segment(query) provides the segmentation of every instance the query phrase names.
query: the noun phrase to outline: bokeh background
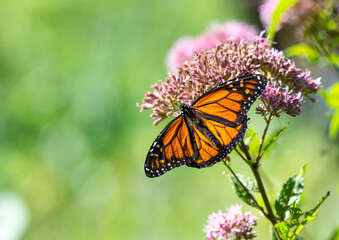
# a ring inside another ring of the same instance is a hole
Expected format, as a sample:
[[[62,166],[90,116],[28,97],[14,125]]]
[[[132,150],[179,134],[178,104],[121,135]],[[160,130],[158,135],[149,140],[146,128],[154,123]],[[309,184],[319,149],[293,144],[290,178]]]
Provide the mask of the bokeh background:
[[[222,164],[217,164],[211,168],[200,170],[182,167],[155,179],[147,179],[143,171],[144,160],[151,143],[166,123],[154,127],[148,111],[140,112],[135,103],[141,103],[144,93],[149,90],[150,85],[167,76],[167,70],[164,64],[166,53],[177,39],[185,35],[197,36],[213,21],[240,20],[255,25],[260,29],[256,7],[257,2],[248,0],[212,0],[208,1],[180,0],[165,1],[67,0],[52,1],[36,0],[1,0],[0,8],[0,239],[8,240],[81,239],[204,239],[204,234],[202,230],[209,214],[241,201],[235,196]],[[328,140],[328,109],[318,95],[318,102],[304,105],[302,116],[296,118],[284,117],[275,122],[275,129],[290,124],[288,129],[265,159],[262,169],[270,196],[274,198],[284,181],[289,177],[298,173],[304,162],[310,162],[306,175],[303,208],[310,209],[330,189],[331,195],[319,210],[319,217],[306,227],[303,236],[307,239],[328,239],[339,224],[338,187],[339,173],[338,142]],[[250,210],[259,218],[257,230],[258,239],[269,239],[268,222],[255,210],[243,205],[244,212]],[[324,87],[328,86],[335,77],[332,70],[321,66],[312,69],[313,77],[322,77]],[[277,35],[278,47],[286,47],[293,40],[288,32],[284,31]],[[235,155],[232,165],[237,172],[250,175],[244,164]],[[263,121],[251,111],[248,115],[251,119],[250,127],[262,130]]]

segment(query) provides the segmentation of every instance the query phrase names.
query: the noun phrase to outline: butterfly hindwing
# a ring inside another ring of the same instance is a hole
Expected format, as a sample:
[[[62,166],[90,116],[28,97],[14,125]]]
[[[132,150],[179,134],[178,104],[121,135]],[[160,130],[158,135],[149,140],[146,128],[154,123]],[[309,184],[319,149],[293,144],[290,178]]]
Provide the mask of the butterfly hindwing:
[[[232,127],[238,126],[244,119],[250,107],[253,103],[261,94],[265,88],[267,80],[264,76],[256,74],[247,75],[230,80],[212,89],[197,99],[192,105],[195,111],[199,113],[204,118],[210,120]]]
[[[196,146],[193,139],[191,129],[190,129],[184,116],[180,115],[168,124],[166,127],[159,135],[152,145],[150,149],[146,158],[145,167],[145,172],[148,177],[157,177],[174,168],[195,160],[197,156]]]
[[[211,141],[204,142],[207,138],[201,138],[201,134],[195,134],[197,146],[199,154],[198,158],[193,162],[187,163],[187,166],[192,167],[198,168],[209,167],[220,161],[226,157],[237,145],[241,141],[244,136],[245,132],[247,128],[247,118],[245,118],[241,124],[235,128],[226,126],[216,122],[209,120],[204,120],[204,122],[213,135],[214,135],[222,145],[218,148],[213,145]],[[195,133],[200,131],[195,128]],[[199,142],[203,142],[205,143],[202,144]]]

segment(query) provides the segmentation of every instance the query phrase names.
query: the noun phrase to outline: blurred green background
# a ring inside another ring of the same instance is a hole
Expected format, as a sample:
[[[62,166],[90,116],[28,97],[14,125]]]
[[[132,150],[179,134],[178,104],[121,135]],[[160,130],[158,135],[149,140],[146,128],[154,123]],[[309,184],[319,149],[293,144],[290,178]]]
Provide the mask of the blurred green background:
[[[0,8],[0,239],[76,239],[204,239],[203,230],[208,214],[240,202],[232,191],[230,182],[222,172],[226,170],[221,163],[203,170],[181,167],[157,179],[147,179],[143,171],[144,159],[152,142],[166,123],[153,127],[149,111],[139,112],[135,102],[141,103],[144,93],[150,90],[150,85],[167,76],[164,61],[167,51],[178,38],[185,35],[199,35],[212,21],[241,20],[259,26],[257,13],[252,1],[239,0],[183,1],[178,0],[168,1],[64,0],[54,1],[32,0],[1,0]],[[332,194],[319,211],[319,217],[306,228],[304,235],[306,239],[327,239],[339,223],[338,194],[338,143],[329,141],[327,135],[328,120],[325,116],[328,110],[320,98],[316,104],[307,104],[304,108],[303,115],[297,118],[284,117],[274,123],[279,127],[289,123],[289,129],[263,163],[263,171],[272,199],[288,177],[297,174],[303,162],[310,162],[306,175],[304,208],[309,209],[330,189]],[[268,222],[256,211],[243,205],[243,211],[251,210],[259,218],[257,230],[258,239],[269,239]],[[322,76],[325,84],[333,77],[326,69],[318,68],[313,73],[314,77]],[[234,156],[234,170],[250,175],[244,164]],[[251,127],[262,128],[262,121],[252,111],[248,114],[252,118]]]

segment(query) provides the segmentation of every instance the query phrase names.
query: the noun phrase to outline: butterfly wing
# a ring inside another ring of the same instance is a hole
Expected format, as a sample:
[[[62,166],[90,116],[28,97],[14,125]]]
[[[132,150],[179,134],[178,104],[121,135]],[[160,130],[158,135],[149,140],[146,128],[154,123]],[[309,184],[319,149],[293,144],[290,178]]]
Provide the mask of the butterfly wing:
[[[266,77],[258,74],[251,74],[230,80],[212,89],[197,99],[192,105],[195,111],[204,119],[223,124],[223,125],[231,127],[236,127],[240,125],[246,117],[248,110],[255,100],[259,97],[266,87],[267,81]]]
[[[244,136],[245,132],[247,128],[247,118],[244,118],[243,122],[236,127],[230,127],[220,123],[214,121],[203,119],[204,124],[206,125],[209,130],[215,137],[219,142],[221,146],[217,147],[203,134],[199,130],[199,129],[194,127],[194,132],[195,140],[199,154],[198,158],[193,162],[186,163],[190,167],[200,168],[209,167],[220,161],[226,157],[237,145],[241,141]]]
[[[210,90],[195,101],[192,105],[195,112],[197,113],[204,125],[213,136],[208,139],[216,138],[221,146],[216,147],[210,140],[206,139],[206,135],[202,134],[198,128],[193,127],[195,140],[199,154],[198,159],[194,162],[188,163],[187,166],[199,168],[211,166],[217,162],[221,161],[228,154],[234,149],[244,136],[247,126],[247,112],[255,100],[259,97],[266,87],[267,81],[266,77],[256,74],[252,74],[230,80]]]
[[[180,115],[168,124],[165,128],[159,135],[154,142],[151,147],[146,158],[145,166],[144,167],[146,176],[153,178],[153,177],[157,177],[174,168],[182,165],[188,163],[193,162],[198,158],[198,154],[194,140],[192,130],[184,116]]]
[[[230,80],[218,86],[207,92],[192,103],[193,111],[197,114],[195,118],[189,121],[187,117],[182,114],[169,123],[156,139],[152,145],[146,158],[145,167],[145,172],[148,177],[157,177],[174,168],[185,164],[190,167],[201,168],[210,166],[220,161],[237,146],[238,142],[243,138],[247,127],[247,113],[251,105],[264,90],[268,80],[263,75],[252,74]],[[199,120],[201,126],[192,124],[193,120]]]

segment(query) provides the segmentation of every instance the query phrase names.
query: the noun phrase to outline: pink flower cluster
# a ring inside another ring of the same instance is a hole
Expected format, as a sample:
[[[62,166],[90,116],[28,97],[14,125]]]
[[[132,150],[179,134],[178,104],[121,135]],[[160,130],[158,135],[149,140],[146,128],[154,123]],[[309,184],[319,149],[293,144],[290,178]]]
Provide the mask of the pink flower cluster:
[[[273,81],[265,88],[265,93],[261,95],[261,99],[262,99],[264,103],[259,105],[256,109],[257,113],[265,117],[270,112],[273,116],[280,117],[281,112],[284,112],[294,117],[300,114],[301,110],[300,108],[303,102],[303,98],[301,92],[296,93],[293,91],[289,91],[288,86],[284,87],[280,80],[277,84],[277,82]],[[272,104],[264,104],[269,101]]]
[[[184,62],[191,59],[194,53],[200,53],[200,51],[204,49],[208,50],[213,48],[217,45],[228,39],[233,39],[239,41],[242,39],[250,41],[258,34],[258,30],[253,26],[248,25],[244,23],[236,21],[230,21],[225,23],[213,23],[204,33],[199,36],[195,38],[191,37],[185,37],[181,38],[177,41],[169,52],[166,60],[168,68],[173,71]]]
[[[269,24],[271,20],[272,15],[276,7],[279,2],[279,0],[263,0],[262,4],[260,5],[258,9],[259,15],[262,25],[266,28]]]
[[[265,38],[259,36],[251,41],[239,40],[227,40],[213,48],[209,50],[202,50],[189,61],[187,61],[177,68],[175,74],[171,74],[164,81],[152,86],[154,92],[147,92],[143,100],[145,102],[141,106],[141,110],[146,109],[153,109],[152,117],[157,119],[153,124],[155,125],[169,116],[174,115],[178,113],[180,104],[184,103],[189,105],[200,96],[212,88],[232,78],[248,74],[259,73],[266,76],[269,82],[265,90],[262,94],[260,98],[264,103],[257,108],[257,112],[262,115],[272,114],[274,116],[278,116],[284,112],[292,116],[300,115],[303,97],[313,100],[308,94],[317,92],[320,87],[320,78],[316,79],[311,78],[309,70],[304,71],[295,66],[294,61],[285,57],[283,52],[273,48],[270,42]]]
[[[206,234],[205,238],[209,240],[234,239],[244,239],[246,240],[254,238],[256,233],[253,229],[258,219],[249,212],[246,212],[244,215],[241,211],[241,206],[237,205],[233,206],[233,205],[229,208],[228,208],[226,213],[220,211],[220,209],[218,213],[213,213],[209,216],[207,222],[209,223],[205,226],[204,230]]]

